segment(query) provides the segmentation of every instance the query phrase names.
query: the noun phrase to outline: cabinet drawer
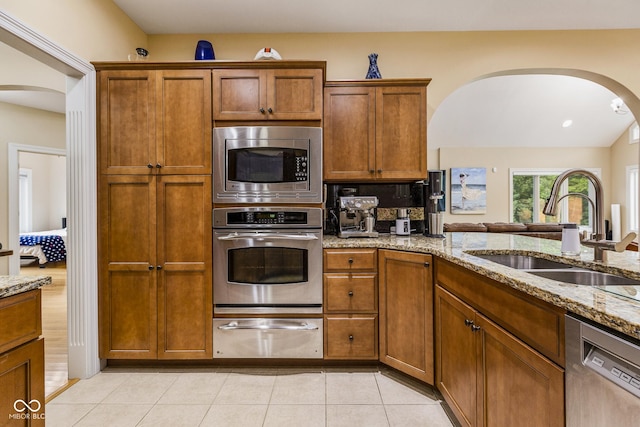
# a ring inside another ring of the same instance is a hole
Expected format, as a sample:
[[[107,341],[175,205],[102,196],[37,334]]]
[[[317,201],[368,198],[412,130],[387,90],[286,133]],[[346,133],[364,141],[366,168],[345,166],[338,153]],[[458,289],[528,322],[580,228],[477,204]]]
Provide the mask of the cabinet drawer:
[[[40,336],[42,331],[41,324],[41,291],[38,289],[0,299],[0,353],[2,353]]]
[[[377,315],[329,315],[325,317],[324,331],[325,329],[325,359],[330,359],[377,360],[378,356],[378,328]]]
[[[372,273],[325,273],[324,278],[325,306],[326,312],[375,312],[377,308],[376,274]]]
[[[373,248],[369,249],[324,249],[324,271],[334,271],[338,270],[342,271],[363,270],[375,270],[377,261],[377,249]]]

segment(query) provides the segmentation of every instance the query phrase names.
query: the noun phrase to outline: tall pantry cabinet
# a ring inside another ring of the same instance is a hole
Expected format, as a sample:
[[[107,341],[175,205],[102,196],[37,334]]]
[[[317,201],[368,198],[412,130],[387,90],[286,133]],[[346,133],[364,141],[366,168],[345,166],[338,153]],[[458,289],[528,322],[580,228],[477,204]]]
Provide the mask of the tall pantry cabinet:
[[[98,201],[99,241],[99,310],[100,357],[108,359],[191,359],[212,358],[211,162],[211,71],[207,69],[154,69],[152,64],[144,68],[127,69],[127,64],[105,64],[96,64],[98,87],[98,147],[99,183]]]

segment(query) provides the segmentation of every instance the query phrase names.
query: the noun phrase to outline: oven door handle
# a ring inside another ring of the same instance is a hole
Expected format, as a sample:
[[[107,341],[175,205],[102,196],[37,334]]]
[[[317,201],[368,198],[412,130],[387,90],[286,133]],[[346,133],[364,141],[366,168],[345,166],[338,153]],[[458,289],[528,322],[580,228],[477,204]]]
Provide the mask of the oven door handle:
[[[318,240],[318,237],[312,234],[289,234],[267,233],[231,233],[225,236],[218,236],[217,239],[222,241],[235,240],[251,240],[255,239],[272,240],[286,240],[307,241]]]
[[[318,326],[312,323],[300,322],[280,322],[258,323],[260,324],[250,323],[245,324],[236,321],[232,321],[226,324],[218,326],[218,329],[223,330],[315,330],[319,329]]]

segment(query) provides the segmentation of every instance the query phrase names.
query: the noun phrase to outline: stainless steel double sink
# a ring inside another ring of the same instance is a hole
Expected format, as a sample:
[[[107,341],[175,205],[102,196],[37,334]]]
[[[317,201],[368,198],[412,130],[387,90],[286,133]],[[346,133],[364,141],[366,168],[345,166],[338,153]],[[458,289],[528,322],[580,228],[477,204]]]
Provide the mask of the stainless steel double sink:
[[[640,281],[622,276],[587,269],[568,264],[529,255],[511,254],[482,254],[470,253],[471,255],[512,268],[525,271],[528,273],[538,276],[561,282],[579,285],[603,287],[616,286],[640,286]]]

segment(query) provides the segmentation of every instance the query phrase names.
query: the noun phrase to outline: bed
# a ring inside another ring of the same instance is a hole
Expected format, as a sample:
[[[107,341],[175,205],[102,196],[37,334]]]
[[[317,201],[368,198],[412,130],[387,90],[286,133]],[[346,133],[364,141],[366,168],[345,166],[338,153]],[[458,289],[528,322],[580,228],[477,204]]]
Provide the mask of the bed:
[[[40,267],[44,267],[48,262],[58,262],[66,260],[66,242],[67,232],[66,228],[55,230],[50,230],[38,232],[20,233],[20,247],[19,252],[21,259],[37,259]]]

